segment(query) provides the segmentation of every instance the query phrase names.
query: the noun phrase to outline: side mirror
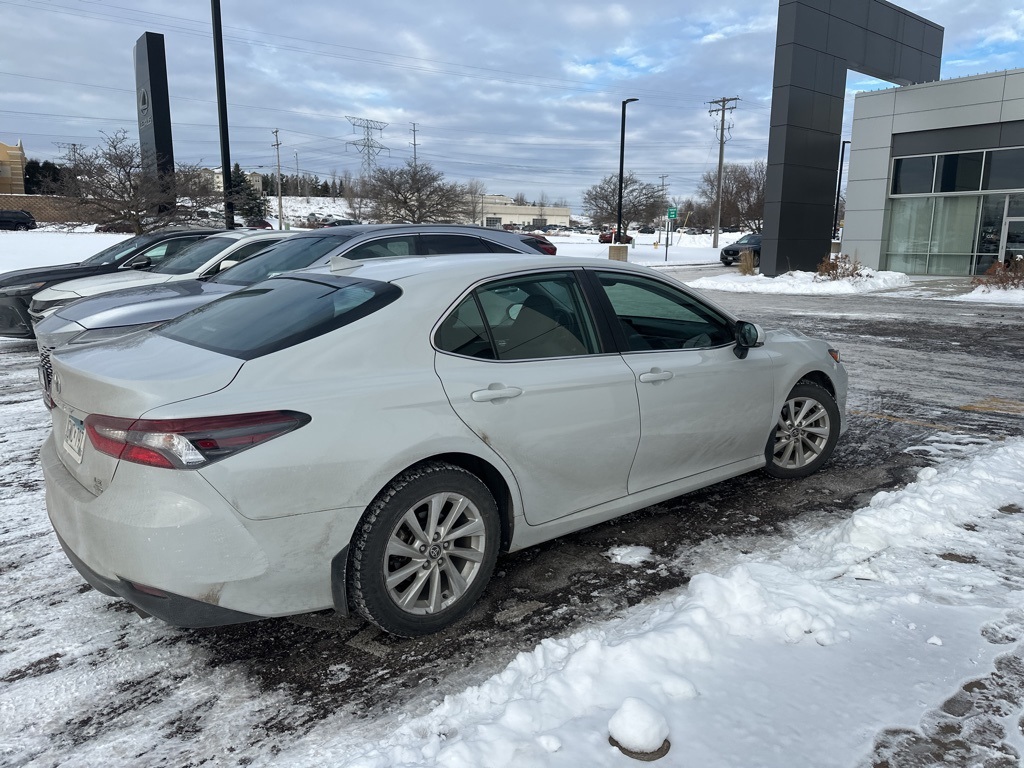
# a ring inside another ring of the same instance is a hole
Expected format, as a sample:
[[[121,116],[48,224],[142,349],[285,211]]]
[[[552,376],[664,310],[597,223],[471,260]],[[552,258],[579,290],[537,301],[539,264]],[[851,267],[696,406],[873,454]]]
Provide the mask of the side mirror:
[[[736,346],[733,351],[739,359],[745,359],[750,348],[754,348],[763,346],[765,338],[765,334],[763,330],[759,325],[745,321],[739,321],[735,327]]]
[[[142,257],[142,258],[132,262],[129,265],[130,268],[136,270],[142,270],[150,268],[152,265],[152,260],[148,257]]]

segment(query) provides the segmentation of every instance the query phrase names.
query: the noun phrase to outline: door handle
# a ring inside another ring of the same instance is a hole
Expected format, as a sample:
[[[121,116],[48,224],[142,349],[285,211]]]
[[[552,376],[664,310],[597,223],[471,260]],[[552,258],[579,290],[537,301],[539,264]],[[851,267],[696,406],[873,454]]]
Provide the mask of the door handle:
[[[476,402],[489,402],[498,400],[514,398],[522,394],[522,389],[515,387],[506,387],[496,384],[492,384],[486,389],[475,391],[471,393],[471,399]]]
[[[647,372],[639,375],[639,381],[642,383],[656,383],[673,378],[674,374],[670,371],[664,371],[656,367]]]

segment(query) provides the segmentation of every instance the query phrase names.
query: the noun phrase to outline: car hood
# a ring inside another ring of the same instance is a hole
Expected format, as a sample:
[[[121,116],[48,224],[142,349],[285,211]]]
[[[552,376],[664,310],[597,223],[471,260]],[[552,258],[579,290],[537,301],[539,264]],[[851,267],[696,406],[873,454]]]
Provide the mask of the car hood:
[[[63,282],[36,294],[34,298],[40,301],[51,301],[72,296],[86,297],[121,289],[143,285],[156,284],[170,281],[175,275],[154,273],[140,270],[121,271],[110,274],[96,275]]]
[[[241,286],[224,283],[210,283],[198,280],[185,280],[114,291],[80,300],[61,308],[51,317],[80,324],[84,328],[90,329],[153,323],[172,319],[228,293],[238,290]]]
[[[47,282],[51,283],[70,280],[82,277],[112,271],[116,268],[112,265],[104,265],[100,266],[75,264],[63,264],[44,267],[17,270],[0,274],[0,288],[34,282]]]

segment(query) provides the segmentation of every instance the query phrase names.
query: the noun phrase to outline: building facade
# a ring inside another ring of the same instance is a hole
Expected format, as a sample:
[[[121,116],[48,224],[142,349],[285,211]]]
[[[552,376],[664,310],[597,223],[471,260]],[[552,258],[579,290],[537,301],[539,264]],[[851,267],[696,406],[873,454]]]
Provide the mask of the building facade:
[[[570,209],[564,206],[538,205],[516,205],[513,198],[502,195],[484,195],[481,202],[482,222],[487,227],[500,228],[508,225],[516,227],[569,226],[570,221]]]
[[[0,142],[0,194],[10,194],[21,195],[25,194],[25,174],[27,160],[21,140],[13,147]]]
[[[870,267],[916,274],[951,275],[982,274],[996,262],[1024,256],[1024,69],[1020,69],[857,94],[855,101],[842,252]]]

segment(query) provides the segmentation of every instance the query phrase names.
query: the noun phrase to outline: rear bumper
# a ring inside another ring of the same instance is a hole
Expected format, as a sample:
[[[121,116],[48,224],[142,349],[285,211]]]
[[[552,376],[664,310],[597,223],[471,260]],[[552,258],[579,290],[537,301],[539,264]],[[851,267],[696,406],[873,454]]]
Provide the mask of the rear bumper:
[[[0,301],[0,336],[14,338],[22,338],[29,339],[34,338],[34,333],[31,318],[28,312],[28,297],[8,296],[1,296]]]
[[[52,526],[69,560],[89,583],[101,593],[125,599],[141,611],[177,626],[192,627],[212,626],[335,608],[346,614],[344,589],[333,583],[341,563],[332,562],[346,547],[362,510],[326,510],[259,520],[244,518],[198,473],[155,469],[121,461],[110,484],[98,495],[82,486],[63,465],[52,433],[43,445],[40,456],[46,487],[46,504]]]

